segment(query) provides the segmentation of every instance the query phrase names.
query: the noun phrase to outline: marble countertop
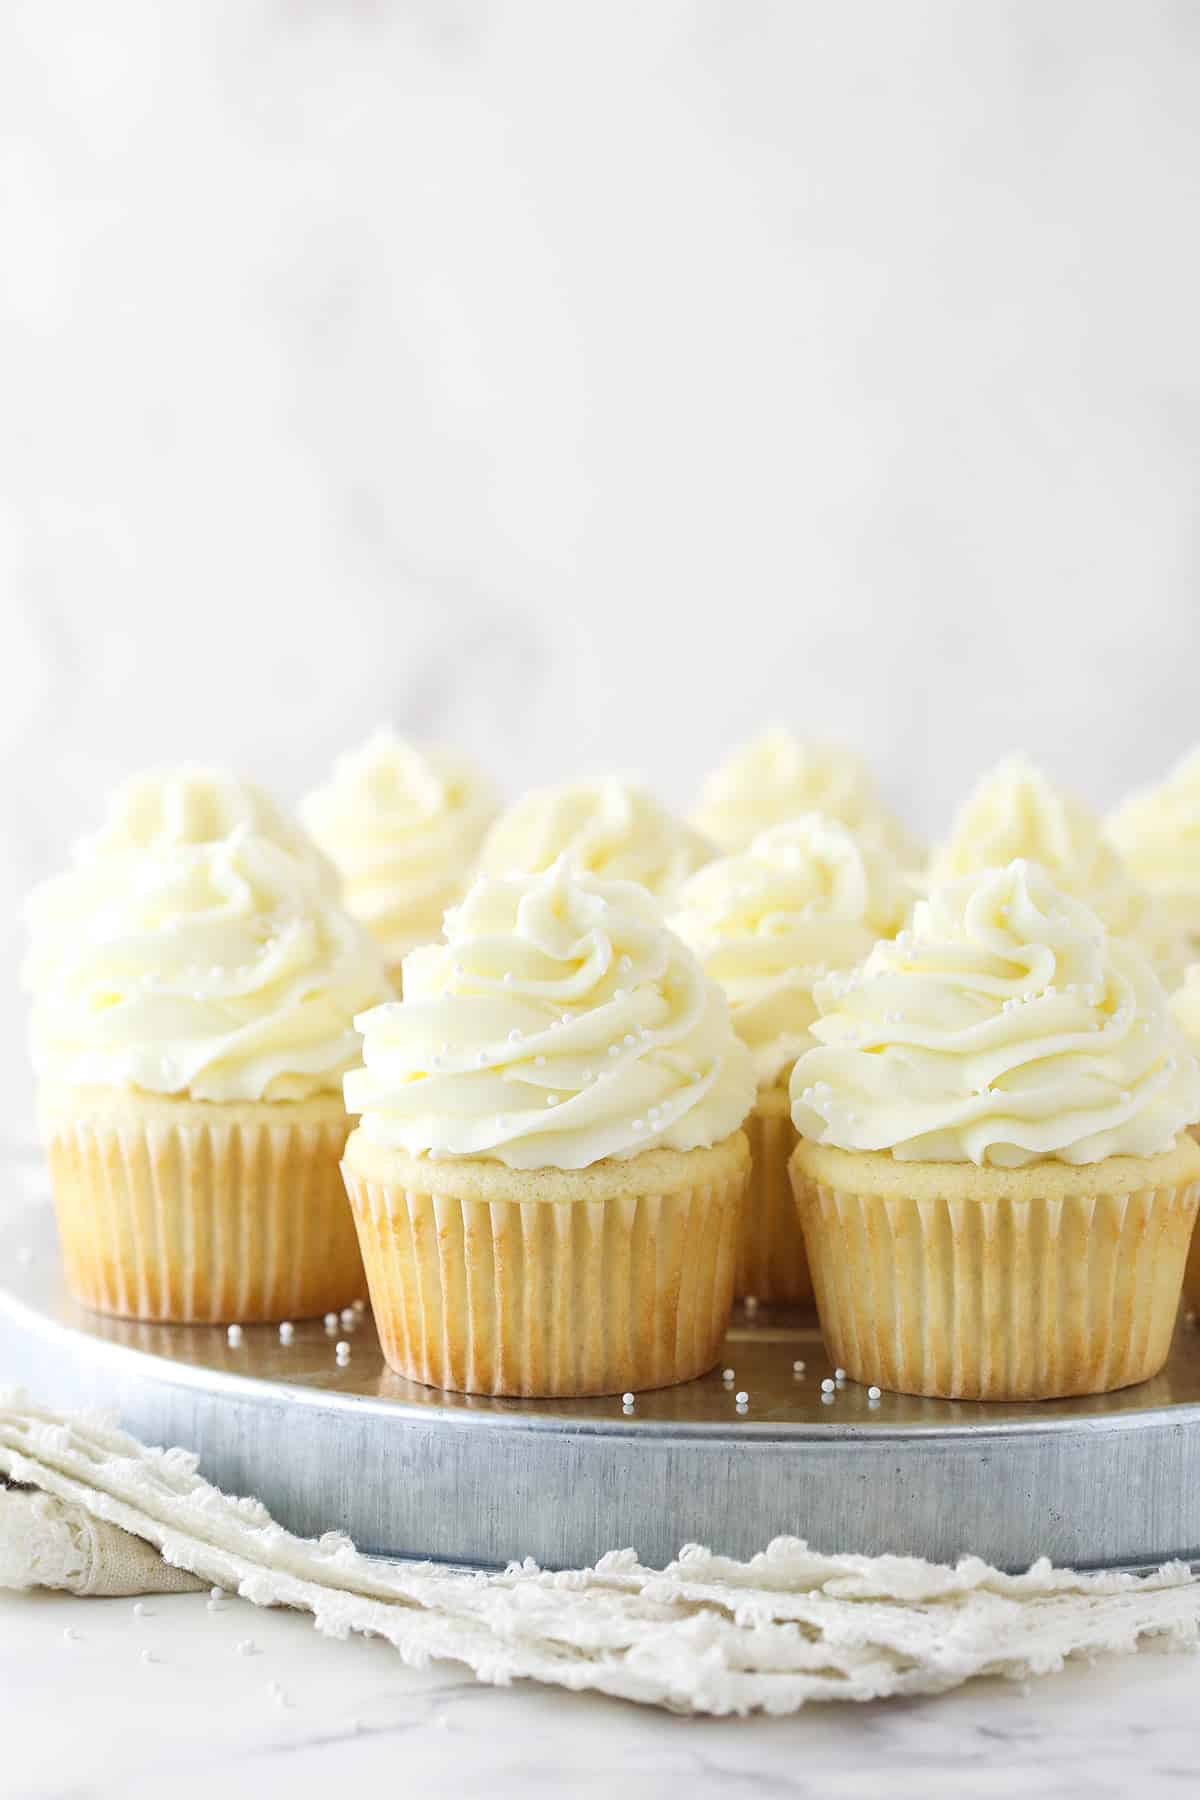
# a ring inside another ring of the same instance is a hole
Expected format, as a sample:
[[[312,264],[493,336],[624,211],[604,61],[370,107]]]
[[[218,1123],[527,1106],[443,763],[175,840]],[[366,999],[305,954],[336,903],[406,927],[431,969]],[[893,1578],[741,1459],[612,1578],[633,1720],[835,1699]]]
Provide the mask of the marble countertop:
[[[527,1688],[498,1690],[475,1685],[449,1667],[408,1671],[384,1644],[357,1638],[340,1644],[318,1635],[307,1618],[228,1599],[211,1610],[203,1594],[148,1599],[139,1617],[131,1601],[96,1601],[39,1593],[0,1596],[0,1785],[7,1800],[128,1800],[169,1792],[172,1800],[233,1800],[279,1793],[296,1800],[381,1786],[412,1796],[516,1800],[538,1794],[642,1800],[680,1790],[693,1800],[743,1794],[858,1800],[885,1792],[894,1800],[982,1800],[1018,1794],[1031,1800],[1098,1800],[1134,1794],[1141,1800],[1193,1795],[1200,1775],[1200,1660],[1191,1654],[1155,1652],[1073,1668],[1025,1688],[989,1680],[937,1699],[811,1709],[793,1719],[718,1721],[679,1718],[598,1698]]]

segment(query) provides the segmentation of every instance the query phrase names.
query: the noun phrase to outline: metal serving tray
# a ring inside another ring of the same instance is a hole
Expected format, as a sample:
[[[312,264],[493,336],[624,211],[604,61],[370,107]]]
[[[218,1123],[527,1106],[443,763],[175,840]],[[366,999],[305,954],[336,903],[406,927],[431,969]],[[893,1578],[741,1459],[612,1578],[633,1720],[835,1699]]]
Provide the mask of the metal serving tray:
[[[22,1207],[0,1230],[0,1376],[51,1404],[116,1408],[125,1426],[145,1441],[193,1448],[207,1476],[227,1491],[256,1494],[283,1524],[306,1535],[341,1527],[365,1550],[489,1567],[528,1555],[550,1568],[587,1565],[608,1549],[633,1545],[646,1563],[661,1564],[689,1541],[744,1558],[786,1533],[829,1551],[910,1553],[945,1561],[971,1551],[1005,1568],[1023,1567],[1040,1554],[1077,1567],[1150,1565],[1175,1556],[1200,1562],[1200,1332],[1181,1324],[1166,1371],[1153,1381],[1104,1398],[991,1406],[869,1395],[849,1382],[826,1403],[820,1383],[832,1373],[814,1320],[764,1306],[734,1319],[721,1363],[736,1372],[731,1385],[718,1372],[680,1387],[639,1394],[630,1414],[619,1397],[573,1401],[504,1401],[446,1394],[402,1380],[384,1366],[369,1315],[352,1332],[299,1322],[287,1347],[274,1327],[245,1327],[241,1346],[230,1347],[224,1328],[138,1325],[93,1315],[72,1301],[61,1278],[52,1214],[46,1203]],[[334,1359],[338,1338],[353,1345],[347,1367]]]

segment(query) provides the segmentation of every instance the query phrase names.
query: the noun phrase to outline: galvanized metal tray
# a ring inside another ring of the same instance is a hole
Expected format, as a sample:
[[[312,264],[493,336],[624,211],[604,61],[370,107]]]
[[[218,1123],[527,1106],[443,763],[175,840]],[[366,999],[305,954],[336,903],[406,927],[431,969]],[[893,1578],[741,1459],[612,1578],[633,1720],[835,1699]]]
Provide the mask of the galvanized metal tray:
[[[1166,1371],[1152,1382],[1102,1398],[1015,1406],[940,1402],[885,1395],[877,1402],[851,1383],[826,1400],[820,1384],[832,1374],[814,1320],[764,1307],[735,1318],[721,1361],[736,1372],[638,1396],[630,1413],[618,1398],[520,1403],[451,1395],[401,1380],[384,1365],[368,1315],[351,1331],[298,1322],[289,1346],[274,1327],[247,1327],[234,1347],[223,1328],[153,1326],[110,1320],[80,1308],[63,1286],[50,1207],[27,1204],[0,1232],[0,1376],[55,1404],[109,1407],[144,1441],[192,1447],[208,1477],[228,1491],[256,1494],[285,1525],[307,1535],[338,1526],[374,1552],[491,1567],[528,1554],[550,1568],[586,1565],[608,1549],[633,1545],[647,1563],[662,1563],[689,1541],[744,1558],[781,1533],[803,1537],[821,1550],[910,1553],[945,1561],[971,1551],[1005,1568],[1023,1567],[1040,1554],[1079,1567],[1148,1565],[1174,1556],[1200,1562],[1200,1333],[1181,1324]],[[340,1367],[334,1343],[350,1341],[350,1362]]]

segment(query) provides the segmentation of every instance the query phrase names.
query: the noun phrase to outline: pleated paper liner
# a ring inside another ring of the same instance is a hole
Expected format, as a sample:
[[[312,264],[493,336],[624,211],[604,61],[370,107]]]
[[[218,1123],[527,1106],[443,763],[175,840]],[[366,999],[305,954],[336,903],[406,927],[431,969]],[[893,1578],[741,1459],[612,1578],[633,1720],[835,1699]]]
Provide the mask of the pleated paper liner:
[[[813,1293],[803,1235],[791,1187],[788,1162],[797,1139],[790,1112],[790,1097],[785,1086],[760,1090],[756,1105],[743,1126],[750,1143],[752,1168],[738,1245],[735,1295],[741,1297],[749,1295],[768,1303],[812,1303]]]
[[[291,1103],[206,1103],[88,1091],[60,1092],[41,1111],[67,1280],[76,1298],[97,1311],[140,1320],[184,1322],[257,1322],[311,1316],[342,1307],[365,1290],[362,1267],[339,1167],[349,1125],[338,1095]]]
[[[850,1153],[800,1140],[790,1163],[829,1357],[857,1381],[916,1395],[1015,1401],[1107,1392],[1148,1379],[1163,1367],[1175,1326],[1187,1253],[1200,1195],[1200,1148],[1187,1136],[1172,1151],[1151,1158],[1114,1158],[1087,1167],[1045,1162],[1014,1170],[902,1162],[878,1153]]]
[[[704,1374],[718,1361],[732,1303],[738,1226],[748,1170],[747,1142],[740,1132],[710,1150],[658,1151],[577,1171],[511,1171],[496,1163],[438,1161],[381,1151],[355,1134],[347,1149],[344,1174],[356,1221],[378,1335],[387,1361],[400,1374],[427,1385],[486,1395],[578,1396],[666,1386]]]

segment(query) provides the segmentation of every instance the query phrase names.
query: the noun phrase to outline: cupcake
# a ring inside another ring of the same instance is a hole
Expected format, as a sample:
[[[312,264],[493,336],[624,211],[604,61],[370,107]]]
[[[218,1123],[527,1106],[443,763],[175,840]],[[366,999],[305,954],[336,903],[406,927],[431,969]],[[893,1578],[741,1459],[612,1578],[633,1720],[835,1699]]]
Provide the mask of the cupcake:
[[[1200,1150],[1187,1131],[1200,1115],[1200,1072],[1171,1015],[1163,989],[1142,953],[1053,886],[1039,866],[1019,861],[943,887],[917,907],[912,928],[874,949],[861,971],[817,985],[816,1046],[799,1057],[792,1074],[793,1119],[800,1136],[791,1164],[823,1331],[831,1356],[857,1380],[915,1394],[1016,1401],[1108,1391],[1154,1376],[1167,1356],[1200,1189]]]
[[[437,749],[422,750],[399,739],[390,730],[381,730],[358,750],[337,760],[330,781],[307,796],[300,810],[311,835],[340,872],[346,906],[376,937],[394,976],[408,950],[438,938],[445,909],[459,899],[472,878],[483,837],[496,812],[496,793],[478,770],[466,760]]]
[[[704,1373],[718,1357],[732,1299],[737,1231],[750,1158],[741,1124],[755,1097],[751,1056],[732,1030],[727,1002],[640,887],[575,872],[563,859],[542,875],[480,880],[446,919],[446,942],[413,952],[404,963],[403,1001],[377,1007],[355,1021],[363,1035],[363,1067],[346,1075],[346,1108],[362,1118],[346,1147],[344,1168],[384,1355],[398,1373],[429,1385],[485,1394],[578,1395],[669,1385]]]
[[[752,1173],[739,1242],[735,1293],[772,1301],[806,1301],[813,1297],[803,1240],[788,1176],[788,1161],[795,1142],[787,1083],[797,1055],[811,1046],[810,1027],[817,1015],[813,985],[833,971],[846,971],[864,960],[878,939],[895,935],[908,911],[908,899],[898,867],[885,849],[858,839],[850,829],[816,813],[763,832],[745,852],[713,862],[693,876],[681,891],[672,926],[697,954],[707,974],[724,989],[731,1006],[734,1027],[751,1052],[758,1094],[745,1126],[752,1150]]]
[[[1136,878],[1159,900],[1177,928],[1187,935],[1192,955],[1200,955],[1200,747],[1183,759],[1159,786],[1138,791],[1127,798],[1108,821],[1108,834]]]
[[[71,870],[38,888],[29,904],[31,944],[25,975],[33,996],[33,1043],[42,1133],[46,1144],[68,1282],[79,1299],[99,1311],[147,1320],[248,1321],[304,1316],[342,1305],[362,1291],[362,1269],[338,1168],[348,1128],[340,1079],[359,1052],[352,1016],[389,994],[379,952],[367,933],[343,912],[308,865],[241,824],[228,838],[177,843],[114,856],[85,846]]]
[[[884,804],[868,765],[849,749],[801,739],[776,726],[732,754],[706,781],[692,822],[725,853],[741,851],[765,830],[810,812],[820,812],[887,848],[905,868],[917,868],[925,858],[918,844]]]
[[[645,787],[615,776],[529,791],[499,817],[486,838],[480,858],[480,873],[492,876],[545,872],[566,855],[578,869],[610,881],[636,882],[665,903],[670,902],[685,879],[715,854],[713,846],[668,812]]]
[[[1057,787],[1028,759],[1017,754],[1004,760],[979,783],[955,819],[949,840],[930,859],[929,882],[936,887],[989,867],[1002,867],[1019,858],[1039,862],[1060,891],[1083,902],[1111,933],[1135,940],[1149,958],[1169,990],[1179,984],[1189,958],[1189,944],[1161,907],[1137,881],[1104,836],[1101,821],[1071,794]]]

